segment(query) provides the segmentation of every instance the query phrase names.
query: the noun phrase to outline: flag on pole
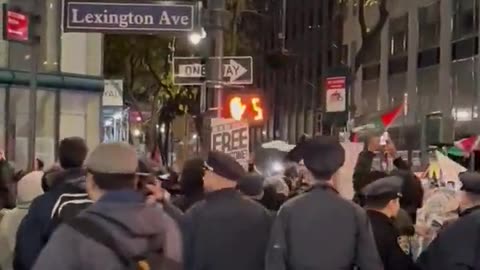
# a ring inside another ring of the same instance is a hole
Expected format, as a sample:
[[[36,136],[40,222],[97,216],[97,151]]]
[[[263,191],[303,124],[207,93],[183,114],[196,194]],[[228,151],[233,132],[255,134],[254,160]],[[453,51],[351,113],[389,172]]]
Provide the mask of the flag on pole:
[[[470,136],[472,137],[465,138],[455,142],[454,145],[461,150],[462,150],[465,156],[469,156],[474,150],[478,149],[480,142],[480,136]]]
[[[404,107],[403,103],[399,105],[381,115],[375,119],[367,123],[353,128],[352,131],[355,133],[361,133],[366,132],[372,130],[379,131],[383,131],[393,124],[396,119],[400,114]]]

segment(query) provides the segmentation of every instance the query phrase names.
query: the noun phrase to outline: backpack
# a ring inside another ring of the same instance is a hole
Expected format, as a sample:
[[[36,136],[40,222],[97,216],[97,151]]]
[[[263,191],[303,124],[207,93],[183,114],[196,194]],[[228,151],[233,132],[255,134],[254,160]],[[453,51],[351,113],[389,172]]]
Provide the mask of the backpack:
[[[109,249],[115,254],[125,268],[123,269],[134,270],[177,270],[181,269],[181,265],[178,263],[164,257],[162,251],[150,251],[139,257],[127,257],[118,247],[117,243],[109,232],[93,220],[83,217],[75,217],[67,222],[66,224],[73,229],[84,236],[91,239]]]

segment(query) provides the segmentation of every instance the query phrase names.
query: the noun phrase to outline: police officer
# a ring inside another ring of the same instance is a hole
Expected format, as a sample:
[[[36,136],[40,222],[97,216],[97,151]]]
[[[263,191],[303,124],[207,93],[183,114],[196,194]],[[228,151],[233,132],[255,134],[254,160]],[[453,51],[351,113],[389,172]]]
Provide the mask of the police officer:
[[[185,251],[184,266],[186,270],[263,270],[265,263],[265,251],[267,246],[272,218],[268,211],[261,205],[245,196],[236,188],[238,182],[245,174],[244,169],[230,156],[224,153],[216,152],[210,152],[204,166],[205,170],[204,183],[204,188],[207,193],[204,200],[197,203],[187,211],[184,217],[184,245]]]
[[[437,237],[421,255],[417,261],[419,268],[423,270],[451,270],[480,269],[480,178],[480,174],[471,172],[466,172],[459,175],[462,186],[459,196],[460,198],[460,217],[441,231]]]
[[[399,242],[401,239],[394,223],[393,219],[397,217],[400,209],[400,200],[403,181],[399,176],[387,176],[371,183],[364,187],[362,191],[365,202],[365,207],[373,229],[376,245],[385,268],[385,270],[405,270],[416,269],[412,259],[402,248]]]
[[[278,212],[272,229],[272,233],[267,253],[266,270],[304,269],[352,269],[356,266],[361,269],[376,270],[384,269],[377,252],[370,224],[364,210],[353,203],[342,198],[333,186],[338,171],[345,161],[345,151],[336,138],[330,137],[318,137],[303,143],[302,149],[296,149],[312,177],[313,185],[310,190],[286,202]]]

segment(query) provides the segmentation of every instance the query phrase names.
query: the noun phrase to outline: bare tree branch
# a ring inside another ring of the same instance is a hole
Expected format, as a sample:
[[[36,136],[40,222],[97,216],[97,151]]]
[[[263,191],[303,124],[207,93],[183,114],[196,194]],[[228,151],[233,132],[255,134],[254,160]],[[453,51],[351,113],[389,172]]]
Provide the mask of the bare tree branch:
[[[367,28],[365,14],[365,0],[358,0],[359,9],[358,14],[358,19],[360,27],[361,33],[361,37],[363,41],[367,35],[368,30]]]
[[[140,59],[137,56],[137,58],[132,54],[127,57],[127,58],[125,62],[126,63],[125,70],[126,71],[128,75],[127,80],[127,87],[126,91],[127,97],[130,101],[131,104],[137,112],[138,112],[142,122],[145,122],[146,120],[143,115],[142,111],[140,107],[139,102],[135,97],[133,93],[133,91],[135,83],[135,71],[136,67],[138,64]]]
[[[355,63],[352,71],[355,74],[365,61],[365,57],[366,53],[372,46],[381,33],[381,32],[389,17],[389,13],[387,9],[387,0],[379,0],[378,6],[379,18],[377,22],[371,31],[365,31],[365,36],[362,29],[362,43],[360,48],[356,55],[355,59]],[[364,29],[366,30],[366,25],[362,26],[362,23],[365,24],[365,19],[364,8],[365,0],[359,0],[359,21],[361,28],[365,27]]]

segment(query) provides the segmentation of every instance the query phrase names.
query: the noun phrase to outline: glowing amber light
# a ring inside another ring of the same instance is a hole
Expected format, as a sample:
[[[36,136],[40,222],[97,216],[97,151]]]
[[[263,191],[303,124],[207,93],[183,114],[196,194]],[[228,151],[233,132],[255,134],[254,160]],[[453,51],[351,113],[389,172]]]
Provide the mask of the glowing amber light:
[[[230,105],[229,103],[231,117],[236,120],[241,120],[246,110],[247,106],[243,104],[241,98],[239,97],[235,97],[230,100]]]
[[[259,121],[264,119],[263,114],[263,109],[261,107],[260,103],[260,99],[258,98],[252,98],[251,101],[253,108],[253,109],[256,114],[254,117],[255,122],[256,121]]]

